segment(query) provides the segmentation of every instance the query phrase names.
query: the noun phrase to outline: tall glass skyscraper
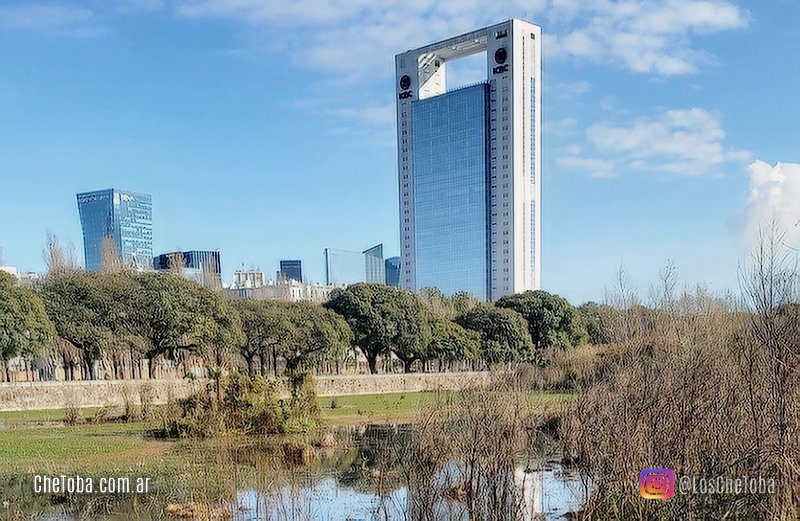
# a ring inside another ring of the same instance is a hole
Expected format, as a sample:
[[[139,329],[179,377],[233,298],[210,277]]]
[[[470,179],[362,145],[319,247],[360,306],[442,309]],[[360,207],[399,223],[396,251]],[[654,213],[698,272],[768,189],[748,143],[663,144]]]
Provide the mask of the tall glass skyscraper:
[[[92,271],[100,270],[103,266],[104,244],[113,245],[113,251],[105,252],[106,256],[113,253],[124,266],[142,270],[151,269],[153,260],[152,235],[152,200],[150,195],[113,189],[76,194],[83,233],[85,268]]]
[[[429,285],[447,294],[466,290],[487,301],[541,286],[541,28],[520,20],[511,20],[396,55],[396,99],[401,248],[401,287],[416,291]],[[447,62],[478,53],[486,54],[486,81],[447,92],[446,85]]]
[[[467,291],[484,300],[488,298],[489,281],[488,270],[488,162],[488,85],[480,84],[422,100],[412,105],[413,146],[414,150],[413,163],[416,196],[414,200],[416,277],[416,288],[436,287],[448,296],[458,291]]]

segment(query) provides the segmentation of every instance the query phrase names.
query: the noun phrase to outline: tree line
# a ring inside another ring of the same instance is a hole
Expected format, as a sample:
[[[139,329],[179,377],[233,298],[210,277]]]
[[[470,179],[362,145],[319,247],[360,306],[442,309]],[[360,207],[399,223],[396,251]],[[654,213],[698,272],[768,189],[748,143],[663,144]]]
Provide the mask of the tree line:
[[[483,303],[466,292],[447,297],[434,288],[424,288],[419,294],[380,284],[361,283],[335,290],[326,304],[232,298],[171,272],[139,272],[120,269],[106,272],[89,272],[71,267],[55,267],[31,288],[20,286],[12,276],[0,273],[0,354],[6,381],[10,381],[9,361],[20,358],[28,369],[33,359],[44,359],[63,368],[65,380],[98,378],[98,365],[114,378],[154,378],[162,360],[187,368],[187,361],[198,360],[211,372],[240,367],[252,374],[294,373],[302,369],[335,374],[363,355],[371,373],[379,372],[379,361],[394,363],[406,371],[451,369],[456,365],[478,369],[513,362],[541,362],[542,353],[548,348],[565,349],[589,341],[600,337],[595,330],[603,325],[589,313],[582,313],[561,297],[542,291],[528,291],[499,299],[495,304]]]

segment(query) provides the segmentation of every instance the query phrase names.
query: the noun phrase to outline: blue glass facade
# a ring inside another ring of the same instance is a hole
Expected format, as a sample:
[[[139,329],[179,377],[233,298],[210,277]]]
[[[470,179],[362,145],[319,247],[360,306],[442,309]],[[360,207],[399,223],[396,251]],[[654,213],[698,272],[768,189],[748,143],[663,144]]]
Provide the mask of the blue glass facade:
[[[299,282],[303,282],[302,268],[302,264],[301,260],[280,260],[279,265],[278,280],[294,280]]]
[[[139,269],[150,269],[152,265],[152,200],[150,195],[111,189],[78,194],[77,199],[80,218],[83,232],[85,264],[87,270],[96,271],[102,268],[102,247],[103,239],[109,236],[113,241],[116,252],[124,266]]]
[[[364,256],[366,275],[365,273],[365,281],[384,284],[385,282],[385,270],[382,244],[377,245],[362,252]]]
[[[363,282],[385,283],[385,269],[383,255],[383,245],[379,244],[362,252],[357,252],[328,248],[324,249],[325,265],[325,276],[326,284],[340,286]]]
[[[390,257],[385,260],[385,283],[390,286],[398,287],[400,286],[401,266],[401,257]]]
[[[447,296],[459,291],[467,291],[484,300],[489,296],[489,242],[490,224],[488,208],[490,160],[489,153],[489,125],[488,120],[489,88],[488,84],[478,84],[412,103],[413,148],[416,288],[437,287]]]
[[[153,260],[153,267],[157,270],[187,269],[198,270],[206,274],[221,275],[221,259],[219,251],[213,251],[191,250],[193,251],[174,252],[158,255]]]
[[[159,255],[153,258],[153,268],[160,271],[177,271],[186,278],[208,286],[217,287],[221,284],[221,259],[219,251],[190,250],[192,251],[174,252]]]
[[[359,282],[364,282],[366,277],[365,260],[364,253],[327,248],[324,250],[325,262],[325,272],[326,284],[339,286],[343,285],[347,285]]]

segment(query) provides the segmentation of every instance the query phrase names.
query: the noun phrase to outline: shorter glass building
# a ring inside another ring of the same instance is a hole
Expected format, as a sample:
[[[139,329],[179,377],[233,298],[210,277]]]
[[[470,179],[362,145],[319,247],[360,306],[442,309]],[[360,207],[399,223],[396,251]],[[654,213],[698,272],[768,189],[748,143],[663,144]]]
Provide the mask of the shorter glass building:
[[[382,243],[375,246],[364,251],[365,267],[366,271],[365,276],[365,282],[385,283],[385,269]]]
[[[278,280],[294,280],[299,282],[303,282],[302,268],[302,264],[301,260],[280,260],[279,263]]]
[[[181,273],[184,277],[209,286],[218,286],[221,282],[221,259],[219,251],[190,250],[192,251],[179,251],[162,254],[153,258],[153,268],[160,271],[173,271]]]
[[[326,284],[340,286],[363,282],[385,283],[385,272],[382,243],[361,252],[350,251],[328,248],[324,249],[325,275]]]
[[[398,256],[385,259],[385,283],[391,286],[398,287],[400,286],[401,264],[401,258]]]
[[[141,270],[150,269],[152,265],[152,200],[150,195],[114,189],[108,189],[77,194],[77,200],[83,235],[85,269],[98,272],[103,266],[103,249],[105,244],[113,245],[114,252],[104,252],[115,255],[121,262],[123,266]]]

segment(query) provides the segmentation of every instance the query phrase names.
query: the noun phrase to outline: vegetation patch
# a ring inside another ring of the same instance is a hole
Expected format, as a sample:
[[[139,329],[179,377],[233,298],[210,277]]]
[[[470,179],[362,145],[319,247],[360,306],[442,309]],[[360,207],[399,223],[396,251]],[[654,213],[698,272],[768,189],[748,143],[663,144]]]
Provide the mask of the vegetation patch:
[[[200,391],[185,398],[169,404],[161,410],[161,427],[153,432],[158,436],[170,438],[207,438],[216,436],[237,434],[241,435],[303,433],[314,433],[318,428],[320,417],[313,378],[306,374],[295,375],[291,380],[292,397],[284,400],[278,399],[277,383],[259,375],[251,376],[240,373],[233,373],[217,378]]]

